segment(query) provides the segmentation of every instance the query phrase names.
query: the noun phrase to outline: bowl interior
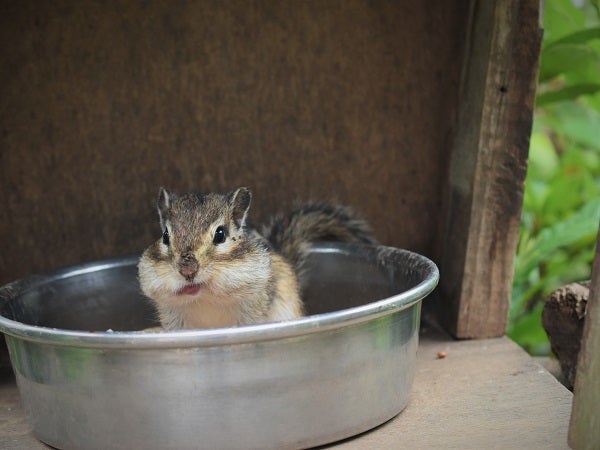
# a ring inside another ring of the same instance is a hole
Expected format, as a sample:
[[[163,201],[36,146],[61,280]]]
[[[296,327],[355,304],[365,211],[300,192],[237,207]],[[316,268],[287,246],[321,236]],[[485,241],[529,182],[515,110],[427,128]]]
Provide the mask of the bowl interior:
[[[157,325],[156,313],[152,304],[141,292],[137,278],[137,258],[106,261],[82,266],[43,277],[27,280],[17,290],[4,288],[0,293],[2,307],[0,313],[4,317],[29,325],[80,331],[134,331]],[[362,305],[400,293],[421,283],[426,275],[415,261],[415,254],[401,250],[389,251],[384,254],[375,247],[349,247],[330,245],[322,245],[314,248],[306,264],[302,289],[307,315],[331,312]]]

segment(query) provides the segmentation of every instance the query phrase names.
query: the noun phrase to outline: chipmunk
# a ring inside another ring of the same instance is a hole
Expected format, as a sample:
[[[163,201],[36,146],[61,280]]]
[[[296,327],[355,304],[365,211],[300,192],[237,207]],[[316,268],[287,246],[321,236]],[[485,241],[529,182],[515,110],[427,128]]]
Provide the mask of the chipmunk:
[[[189,193],[179,196],[161,187],[157,203],[162,236],[142,253],[138,266],[139,280],[143,293],[153,301],[157,309],[162,327],[167,330],[223,327],[289,320],[301,317],[304,313],[299,279],[311,242],[323,240],[375,244],[369,226],[348,208],[320,203],[311,203],[299,206],[286,215],[277,215],[259,232],[246,223],[252,196],[249,189],[242,187],[227,194],[213,193]]]

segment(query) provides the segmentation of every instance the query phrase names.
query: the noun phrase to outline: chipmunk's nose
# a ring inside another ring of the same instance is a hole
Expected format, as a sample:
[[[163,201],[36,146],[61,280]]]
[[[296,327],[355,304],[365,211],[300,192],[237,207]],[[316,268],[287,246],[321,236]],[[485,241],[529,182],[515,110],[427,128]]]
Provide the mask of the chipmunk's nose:
[[[196,275],[199,269],[198,262],[195,256],[191,252],[187,252],[183,254],[182,253],[180,261],[178,265],[179,273],[188,280],[192,280]]]
[[[180,266],[179,273],[184,277],[189,280],[193,279],[197,273],[198,272],[197,265],[185,265],[181,267]]]

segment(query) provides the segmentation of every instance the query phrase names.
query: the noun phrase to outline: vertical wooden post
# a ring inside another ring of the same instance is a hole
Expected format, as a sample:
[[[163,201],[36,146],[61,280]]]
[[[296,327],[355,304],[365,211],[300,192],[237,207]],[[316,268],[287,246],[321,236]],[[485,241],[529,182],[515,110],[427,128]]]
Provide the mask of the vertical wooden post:
[[[576,450],[585,449],[597,449],[600,444],[600,347],[600,233],[599,231],[597,242],[589,299],[588,299],[584,329],[582,346],[580,351],[574,390],[574,397],[569,434],[569,445]]]
[[[539,0],[472,0],[470,26],[462,78],[458,123],[450,162],[446,222],[443,238],[440,266],[441,274],[440,286],[444,302],[440,309],[440,320],[452,334],[461,338],[478,338],[504,335],[506,328],[512,281],[514,256],[517,244],[524,182],[532,121],[542,33],[539,23]]]

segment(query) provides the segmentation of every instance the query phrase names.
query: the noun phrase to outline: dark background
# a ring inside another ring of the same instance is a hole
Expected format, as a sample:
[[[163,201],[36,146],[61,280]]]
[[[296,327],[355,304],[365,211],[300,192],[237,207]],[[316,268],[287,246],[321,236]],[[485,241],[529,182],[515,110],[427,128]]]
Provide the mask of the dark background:
[[[436,258],[444,215],[444,189],[456,115],[468,13],[466,1],[367,1],[108,1],[1,1],[0,12],[0,192],[2,196],[0,275],[2,283],[33,273],[102,258],[140,252],[160,234],[154,203],[161,184],[175,190],[230,190],[244,184],[253,190],[252,221],[258,222],[296,200],[329,199],[352,205],[371,222],[382,243],[408,248]]]

